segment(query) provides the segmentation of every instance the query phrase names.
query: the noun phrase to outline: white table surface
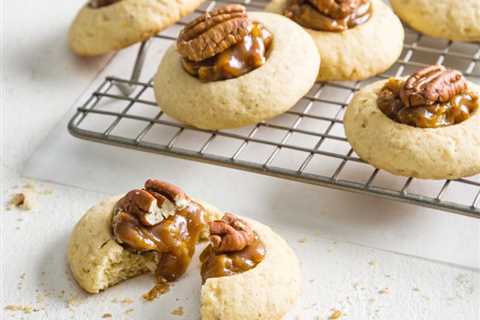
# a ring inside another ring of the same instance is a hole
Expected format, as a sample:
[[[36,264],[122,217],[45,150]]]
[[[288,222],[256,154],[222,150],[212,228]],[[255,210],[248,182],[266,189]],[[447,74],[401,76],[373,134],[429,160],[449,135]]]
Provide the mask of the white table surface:
[[[150,286],[150,279],[146,277],[125,283],[97,296],[87,296],[72,281],[65,260],[65,250],[69,230],[87,208],[103,197],[102,193],[85,191],[81,189],[33,181],[38,194],[38,204],[33,211],[26,212],[18,210],[6,211],[3,204],[0,216],[1,276],[0,319],[99,319],[106,313],[112,314],[114,319],[197,319],[196,315],[187,313],[182,317],[171,315],[171,311],[179,306],[187,307],[199,302],[192,296],[174,296],[174,292],[152,303],[144,303],[139,296]],[[82,4],[82,0],[45,2],[8,0],[0,3],[1,16],[2,78],[2,102],[0,107],[2,148],[2,204],[6,203],[8,197],[30,182],[20,176],[26,161],[105,64],[109,58],[86,60],[75,58],[66,49],[66,30],[78,7]],[[342,310],[343,319],[480,319],[480,277],[478,272],[420,259],[325,239],[313,231],[309,234],[290,243],[294,248],[314,246],[319,252],[303,263],[305,271],[315,267],[317,276],[313,279],[305,274],[305,287],[314,294],[302,297],[289,319],[328,319],[333,309]],[[6,305],[30,306],[38,311],[29,314],[5,310]],[[198,291],[194,281],[184,281],[176,286],[180,292],[186,286]],[[469,250],[472,244],[466,243],[460,250]],[[190,271],[188,278],[195,277]]]

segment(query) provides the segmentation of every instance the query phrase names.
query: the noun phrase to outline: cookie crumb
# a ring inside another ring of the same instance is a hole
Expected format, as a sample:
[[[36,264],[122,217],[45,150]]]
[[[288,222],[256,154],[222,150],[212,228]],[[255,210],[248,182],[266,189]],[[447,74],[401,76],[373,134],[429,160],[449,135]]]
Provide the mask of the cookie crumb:
[[[79,302],[75,297],[71,297],[67,299],[66,298],[66,302],[67,308],[72,309],[79,304]],[[47,294],[46,296],[48,297],[49,295]]]
[[[130,308],[132,309],[128,309],[123,313],[128,314],[132,314],[130,313],[134,312],[134,309]]]
[[[21,312],[25,314],[32,314],[30,313],[35,312],[39,311],[39,310],[27,305],[7,305],[4,309],[8,311],[15,312]]]
[[[342,316],[342,312],[339,310],[333,310],[332,314],[330,315],[328,319],[331,320],[336,320],[341,318]]]
[[[302,244],[306,242],[307,242],[307,238],[302,238],[297,241]]]
[[[379,289],[378,294],[388,294],[390,292],[389,289],[390,288],[385,288],[380,290]]]
[[[108,313],[106,313],[102,315],[102,317],[103,319],[107,319],[112,318],[112,314]]]
[[[34,196],[33,192],[28,190],[24,190],[23,192],[17,193],[12,195],[9,201],[8,209],[9,208],[17,208],[21,209],[25,211],[29,211],[33,209],[35,205]]]
[[[147,301],[152,301],[161,295],[162,295],[169,291],[169,283],[162,279],[157,279],[157,282],[153,288],[148,292],[144,294],[143,293],[143,298]]]
[[[134,301],[133,300],[129,298],[126,298],[122,300],[121,299],[120,303],[125,304],[132,304]]]
[[[183,307],[180,306],[171,311],[171,314],[177,316],[183,316],[184,314],[184,312]]]

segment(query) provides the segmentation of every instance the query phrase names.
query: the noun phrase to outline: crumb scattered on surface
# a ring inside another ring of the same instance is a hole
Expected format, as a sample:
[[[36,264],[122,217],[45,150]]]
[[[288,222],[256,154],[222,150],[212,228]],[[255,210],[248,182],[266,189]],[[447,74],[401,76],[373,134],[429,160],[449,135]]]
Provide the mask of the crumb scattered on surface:
[[[149,291],[143,295],[143,298],[147,301],[152,301],[161,295],[162,295],[169,291],[169,283],[164,280],[160,279],[157,279],[157,282],[155,286]]]
[[[33,192],[28,190],[24,190],[23,192],[17,193],[12,195],[9,201],[8,207],[11,209],[12,208],[18,208],[27,211],[29,211],[33,209],[35,205],[34,202],[34,196]]]
[[[75,307],[75,306],[79,304],[79,302],[75,297],[71,297],[66,300],[67,307],[71,309]]]
[[[39,310],[27,305],[17,305],[13,304],[11,305],[6,305],[4,309],[8,311],[15,312],[21,312],[25,314],[30,314],[30,313],[39,311]]]
[[[302,238],[298,240],[298,242],[303,244],[304,243],[307,241],[307,238]]]
[[[133,301],[132,299],[127,297],[127,298],[120,299],[116,298],[112,299],[111,302],[114,303],[123,304],[128,305],[134,303],[134,299]]]
[[[112,314],[108,313],[106,313],[102,315],[102,317],[103,319],[107,319],[112,318]]]
[[[371,266],[375,266],[376,265],[376,261],[372,261],[374,260],[370,261],[367,263]]]
[[[184,312],[183,307],[180,306],[171,311],[171,314],[177,316],[183,316],[184,314]]]
[[[388,294],[390,292],[389,288],[385,288],[380,290],[377,292],[380,294]]]
[[[331,320],[336,320],[341,318],[342,316],[342,312],[339,310],[333,310],[332,314],[330,315],[328,319]]]
[[[131,314],[130,313],[134,312],[134,309],[130,308],[132,309],[128,309],[123,313],[127,314]]]
[[[134,301],[133,300],[129,298],[124,298],[126,299],[122,299],[120,302],[120,303],[125,304],[132,304]]]

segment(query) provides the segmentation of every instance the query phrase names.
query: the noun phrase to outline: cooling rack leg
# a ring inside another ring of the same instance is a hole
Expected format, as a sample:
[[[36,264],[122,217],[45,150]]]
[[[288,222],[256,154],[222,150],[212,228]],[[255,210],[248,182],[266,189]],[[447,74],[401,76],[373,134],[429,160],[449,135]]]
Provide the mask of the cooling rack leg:
[[[135,61],[130,80],[131,82],[130,84],[122,82],[122,83],[118,82],[114,82],[115,86],[127,97],[131,95],[135,88],[134,83],[138,82],[143,68],[150,41],[146,40],[140,44],[140,45]]]

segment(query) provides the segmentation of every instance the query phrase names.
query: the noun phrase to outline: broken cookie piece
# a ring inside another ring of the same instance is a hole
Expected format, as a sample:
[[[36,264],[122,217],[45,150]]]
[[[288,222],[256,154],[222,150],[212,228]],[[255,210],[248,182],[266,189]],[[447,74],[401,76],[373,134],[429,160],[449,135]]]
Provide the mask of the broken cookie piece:
[[[301,274],[299,262],[294,252],[283,239],[268,227],[256,221],[226,213],[221,220],[210,222],[209,226],[211,231],[210,244],[201,255],[203,284],[201,291],[201,314],[202,320],[214,320],[218,319],[241,320],[245,319],[274,320],[282,319],[291,308],[300,294],[301,288]]]
[[[87,212],[78,223],[73,231],[69,241],[68,260],[74,277],[82,288],[91,293],[97,293],[119,282],[147,272],[156,273],[157,284],[176,280],[184,273],[189,264],[197,243],[202,238],[206,238],[208,232],[206,223],[221,217],[220,212],[209,205],[188,196],[175,185],[150,178],[143,189],[136,189],[121,197],[113,197],[101,202]],[[153,297],[167,290],[158,288],[147,297]]]

